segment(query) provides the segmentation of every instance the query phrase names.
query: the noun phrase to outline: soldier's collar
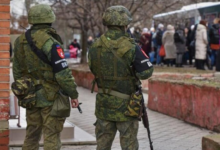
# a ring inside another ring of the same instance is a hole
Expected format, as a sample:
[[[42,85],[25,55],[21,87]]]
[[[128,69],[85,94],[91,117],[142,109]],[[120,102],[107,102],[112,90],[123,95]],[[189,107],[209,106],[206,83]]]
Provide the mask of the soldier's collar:
[[[121,30],[117,28],[110,28],[105,34],[105,36],[113,40],[115,40],[123,36],[128,36],[126,32]]]
[[[33,25],[31,28],[31,30],[41,29],[52,28],[51,25],[45,24],[35,24],[37,25]]]

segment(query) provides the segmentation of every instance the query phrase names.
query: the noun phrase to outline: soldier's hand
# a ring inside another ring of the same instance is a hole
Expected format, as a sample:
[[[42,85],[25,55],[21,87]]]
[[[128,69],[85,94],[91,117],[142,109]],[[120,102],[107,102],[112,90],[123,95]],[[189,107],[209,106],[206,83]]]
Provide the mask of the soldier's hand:
[[[72,108],[77,108],[79,104],[78,99],[71,99],[71,102]]]

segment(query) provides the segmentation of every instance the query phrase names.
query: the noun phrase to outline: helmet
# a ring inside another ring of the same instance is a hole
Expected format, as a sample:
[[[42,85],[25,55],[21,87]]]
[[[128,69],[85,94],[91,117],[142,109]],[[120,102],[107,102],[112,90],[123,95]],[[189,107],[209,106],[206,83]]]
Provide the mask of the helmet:
[[[107,26],[107,25],[124,26],[128,25],[132,20],[131,15],[131,14],[128,9],[123,6],[112,6],[108,8],[107,9],[104,13],[103,16],[102,20],[103,18],[103,25]]]
[[[39,5],[34,6],[31,8],[30,9],[28,13],[28,20],[29,24],[38,24],[49,23],[53,23],[55,21],[56,17],[53,11],[52,12],[52,8],[48,5],[43,4],[39,4]]]

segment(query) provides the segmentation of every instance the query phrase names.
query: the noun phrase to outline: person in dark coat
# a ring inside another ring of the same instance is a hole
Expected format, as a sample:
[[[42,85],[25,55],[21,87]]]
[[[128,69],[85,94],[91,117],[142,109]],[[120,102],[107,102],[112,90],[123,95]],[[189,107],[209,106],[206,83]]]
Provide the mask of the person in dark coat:
[[[141,48],[143,49],[145,53],[149,56],[149,54],[151,50],[151,34],[149,33],[147,28],[144,28],[140,39]]]
[[[189,55],[188,42],[188,36],[187,36],[190,31],[188,27],[186,27],[184,28],[185,40],[185,50],[186,50],[183,56],[182,64],[183,63],[185,65],[189,64],[188,63],[187,61],[189,60]]]
[[[216,57],[220,47],[219,46],[219,25],[218,21],[219,23],[219,18],[215,18],[213,22],[214,23],[210,29],[208,35],[210,40],[209,44],[211,51],[211,65],[212,67],[215,66],[216,62]]]
[[[217,53],[216,62],[216,71],[219,72],[220,72],[220,52]],[[219,31],[219,37],[220,35],[220,29]],[[220,19],[218,23],[220,24]],[[220,40],[219,38],[219,42],[220,44]]]
[[[195,38],[196,37],[192,37],[193,32],[195,25],[191,25],[191,26],[187,34],[187,39],[186,43],[187,41],[186,45],[188,49],[189,53],[188,52],[189,56],[189,65],[192,65],[192,61],[194,57],[195,53],[195,48],[192,47],[191,44]]]
[[[135,27],[135,29],[133,35],[136,42],[137,43],[139,44],[140,43],[141,33],[140,32],[140,28],[139,27]]]
[[[176,48],[177,57],[176,58],[176,67],[182,67],[182,62],[183,56],[186,50],[185,42],[186,42],[185,38],[185,34],[184,29],[181,25],[179,25],[174,34],[174,41]]]
[[[160,23],[158,26],[158,30],[156,32],[155,41],[156,39],[157,49],[157,58],[156,63],[157,65],[161,64],[162,61],[163,63],[163,56],[162,58],[159,54],[160,49],[162,45],[162,38],[164,31],[164,25]]]
[[[71,45],[75,48],[78,48],[79,51],[81,49],[80,45],[77,41],[77,39],[73,39],[75,40],[69,45]]]

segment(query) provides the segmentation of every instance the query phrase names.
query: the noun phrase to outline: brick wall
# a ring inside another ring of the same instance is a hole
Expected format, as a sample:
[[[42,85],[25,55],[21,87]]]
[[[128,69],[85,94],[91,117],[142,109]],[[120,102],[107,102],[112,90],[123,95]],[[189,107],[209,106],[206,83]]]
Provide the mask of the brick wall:
[[[9,70],[10,62],[9,46],[10,38],[9,36],[10,32],[10,0],[0,0],[0,150],[8,150],[9,138],[9,125],[8,121],[9,115],[9,92],[10,94],[9,87],[9,80],[10,68]]]

